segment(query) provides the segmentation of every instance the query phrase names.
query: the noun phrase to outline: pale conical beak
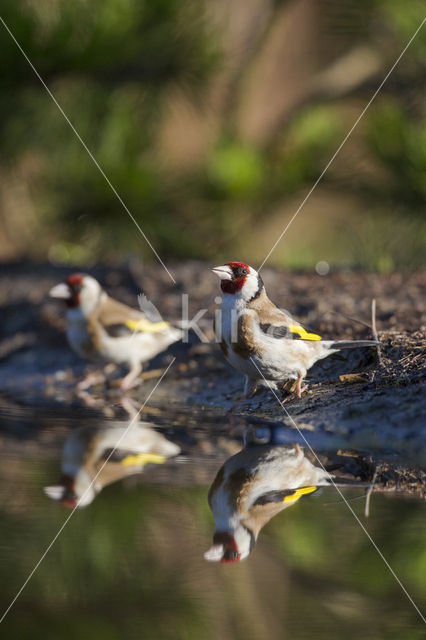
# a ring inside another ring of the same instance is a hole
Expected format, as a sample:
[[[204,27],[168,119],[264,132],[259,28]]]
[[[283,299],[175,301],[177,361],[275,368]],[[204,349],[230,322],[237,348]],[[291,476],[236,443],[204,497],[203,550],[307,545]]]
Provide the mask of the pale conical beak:
[[[214,273],[222,280],[232,280],[233,278],[233,274],[232,270],[229,266],[225,265],[221,266],[219,266],[212,269],[213,273]]]
[[[52,297],[62,299],[70,299],[72,296],[70,289],[67,284],[63,283],[60,283],[52,288],[49,292],[49,296]]]
[[[224,545],[222,544],[216,544],[218,545],[213,545],[208,551],[204,553],[204,557],[207,561],[214,562],[218,562],[222,559],[224,551]]]
[[[44,487],[44,493],[50,498],[58,501],[62,499],[64,492],[64,487],[61,485],[55,485],[51,486],[48,486]]]

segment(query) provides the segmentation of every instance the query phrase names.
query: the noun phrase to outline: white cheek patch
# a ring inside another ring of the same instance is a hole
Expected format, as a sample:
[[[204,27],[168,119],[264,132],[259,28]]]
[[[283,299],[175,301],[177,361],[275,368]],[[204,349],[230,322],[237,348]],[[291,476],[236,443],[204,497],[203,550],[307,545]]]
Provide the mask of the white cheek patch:
[[[86,276],[84,280],[83,286],[81,290],[79,295],[80,303],[80,307],[86,317],[95,309],[97,305],[100,301],[101,293],[101,289],[99,283],[95,280],[87,276]]]
[[[242,289],[241,293],[244,300],[248,302],[250,300],[257,294],[259,287],[259,281],[256,273],[253,269],[247,277]]]

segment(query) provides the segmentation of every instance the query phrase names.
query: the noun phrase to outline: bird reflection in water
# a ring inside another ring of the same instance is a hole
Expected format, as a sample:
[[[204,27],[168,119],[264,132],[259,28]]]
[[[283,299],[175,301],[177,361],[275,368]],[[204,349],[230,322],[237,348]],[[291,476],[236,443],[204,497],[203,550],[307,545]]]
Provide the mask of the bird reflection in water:
[[[180,446],[168,440],[148,423],[137,420],[136,411],[132,416],[132,423],[129,428],[129,421],[110,421],[107,426],[95,428],[86,426],[74,430],[66,440],[62,456],[62,475],[59,484],[44,487],[46,495],[70,508],[87,506],[104,487],[128,476],[141,473],[147,464],[162,464],[169,458],[176,456],[180,453]]]
[[[264,428],[257,431],[252,429],[248,432],[245,446],[241,451],[229,458],[219,470],[209,490],[208,499],[215,521],[215,529],[212,546],[204,555],[205,559],[212,562],[233,563],[244,559],[250,554],[262,528],[270,519],[281,511],[293,505],[302,497],[313,493],[321,486],[330,485],[333,477],[329,472],[319,466],[315,466],[308,460],[299,444],[277,444],[280,440],[271,436],[268,444],[260,444],[256,434],[264,434]]]

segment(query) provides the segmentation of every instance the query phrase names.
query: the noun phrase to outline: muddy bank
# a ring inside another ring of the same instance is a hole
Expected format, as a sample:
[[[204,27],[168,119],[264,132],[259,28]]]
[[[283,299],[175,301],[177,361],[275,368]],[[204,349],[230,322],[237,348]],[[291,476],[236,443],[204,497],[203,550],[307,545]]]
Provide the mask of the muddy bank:
[[[306,446],[305,439],[316,450],[334,452],[352,450],[365,479],[378,463],[383,470],[383,483],[393,487],[400,482],[407,488],[422,485],[423,479],[420,469],[426,466],[425,426],[426,422],[425,374],[426,318],[426,274],[422,272],[384,276],[354,272],[338,272],[322,277],[315,274],[279,272],[265,268],[262,273],[270,297],[280,306],[292,312],[307,326],[327,338],[370,338],[370,330],[347,315],[369,324],[371,299],[377,298],[377,330],[384,345],[382,366],[378,364],[375,351],[370,349],[343,352],[322,362],[309,372],[309,392],[300,400],[281,406],[269,391],[261,389],[253,399],[243,402],[231,422],[226,412],[241,396],[243,377],[226,365],[215,343],[204,344],[192,333],[188,344],[175,345],[170,351],[152,361],[145,371],[146,381],[130,394],[138,402],[143,402],[172,356],[176,361],[148,404],[163,423],[172,420],[205,422],[209,430],[202,439],[206,444],[215,432],[228,441],[247,423],[285,427],[288,437]],[[0,343],[0,392],[15,404],[76,411],[85,403],[75,395],[75,383],[81,379],[87,367],[68,347],[64,333],[64,317],[61,305],[47,298],[49,288],[74,270],[43,265],[0,265],[0,309],[2,320]],[[165,319],[181,319],[181,294],[187,292],[190,317],[205,308],[200,327],[210,340],[215,297],[219,292],[217,279],[202,262],[189,262],[172,266],[171,270],[177,282],[175,287],[160,266],[135,263],[122,267],[98,268],[91,271],[113,296],[136,307],[137,294],[143,291],[155,304]],[[110,385],[93,389],[90,398],[95,412],[104,413],[119,397],[116,381],[121,371],[110,372]],[[355,377],[339,377],[352,373],[361,374]],[[218,447],[218,459],[224,456]]]
[[[250,416],[240,416],[231,425],[219,415],[205,411],[147,406],[143,414],[143,423],[152,427],[180,448],[180,453],[163,464],[150,464],[122,480],[130,487],[147,483],[179,486],[210,485],[222,464],[231,456],[239,452],[249,436],[254,446],[272,443],[292,447],[297,443],[303,447],[306,457],[316,466],[323,466],[332,473],[335,482],[343,488],[346,484],[361,497],[370,488],[375,492],[425,498],[426,490],[426,472],[395,455],[387,461],[378,452],[345,447],[335,448],[331,442],[318,438],[313,442],[312,434],[302,428],[299,434],[278,421]],[[110,402],[96,409],[74,405],[70,407],[27,407],[2,397],[0,401],[0,443],[5,456],[15,464],[3,470],[3,476],[13,475],[18,467],[25,466],[29,460],[49,462],[53,483],[59,476],[64,444],[78,430],[98,432],[119,426],[125,429],[129,423],[129,417],[120,407],[118,402]]]

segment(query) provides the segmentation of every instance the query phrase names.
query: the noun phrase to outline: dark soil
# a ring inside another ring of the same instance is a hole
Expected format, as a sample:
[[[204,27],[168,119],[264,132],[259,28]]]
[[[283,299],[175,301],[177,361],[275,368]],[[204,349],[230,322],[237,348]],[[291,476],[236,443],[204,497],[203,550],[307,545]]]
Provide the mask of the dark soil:
[[[130,395],[142,403],[156,382],[156,377],[175,356],[176,360],[149,402],[146,414],[152,413],[160,424],[178,424],[198,446],[190,452],[213,452],[221,460],[234,451],[243,426],[251,425],[285,429],[289,441],[311,446],[333,465],[337,461],[350,476],[369,481],[377,467],[377,487],[397,488],[419,494],[424,491],[426,401],[424,392],[426,332],[426,272],[382,274],[342,271],[322,277],[311,273],[287,273],[265,268],[262,273],[268,293],[275,303],[291,312],[308,327],[326,338],[347,339],[371,337],[371,329],[345,315],[371,325],[371,299],[377,298],[377,334],[383,343],[381,364],[374,349],[349,350],[324,361],[309,372],[309,391],[299,400],[281,406],[269,390],[261,390],[253,399],[244,401],[232,418],[225,412],[242,397],[243,376],[227,365],[213,340],[212,321],[215,307],[214,299],[219,293],[218,281],[208,265],[198,262],[181,263],[170,269],[178,284],[173,284],[161,266],[132,263],[127,266],[104,267],[91,270],[111,295],[137,307],[137,294],[143,291],[168,321],[181,320],[181,295],[187,292],[190,318],[203,308],[208,309],[199,325],[211,343],[202,343],[193,332],[189,337],[189,343],[176,345],[145,368],[148,378]],[[74,269],[21,263],[0,266],[0,305],[1,313],[0,356],[0,392],[15,412],[19,406],[38,407],[39,413],[48,410],[78,411],[84,401],[75,395],[75,384],[82,378],[87,367],[68,347],[64,333],[64,314],[61,304],[47,297],[48,290]],[[117,370],[108,385],[94,389],[88,400],[99,414],[107,414],[118,399],[116,380],[123,373]],[[197,422],[205,427],[195,436]]]

